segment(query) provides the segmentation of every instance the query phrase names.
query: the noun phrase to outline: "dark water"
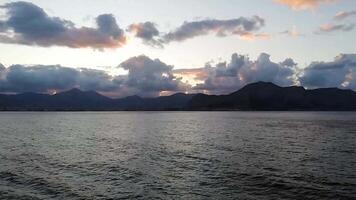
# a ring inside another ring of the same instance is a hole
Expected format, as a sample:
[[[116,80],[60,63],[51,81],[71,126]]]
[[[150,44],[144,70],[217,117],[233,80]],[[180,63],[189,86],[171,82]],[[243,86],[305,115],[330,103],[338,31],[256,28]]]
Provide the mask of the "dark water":
[[[116,113],[0,113],[0,199],[228,199],[356,199],[356,113],[266,112],[118,112]]]

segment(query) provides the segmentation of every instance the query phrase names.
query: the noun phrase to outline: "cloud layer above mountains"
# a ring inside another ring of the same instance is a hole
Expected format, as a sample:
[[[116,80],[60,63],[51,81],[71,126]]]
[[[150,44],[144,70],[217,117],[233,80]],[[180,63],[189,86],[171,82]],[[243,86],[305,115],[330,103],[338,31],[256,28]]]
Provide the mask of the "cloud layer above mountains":
[[[145,56],[139,56],[128,59],[126,62],[121,63],[119,67],[127,71],[126,75],[111,76],[107,71],[83,68],[78,69],[74,68],[65,67],[58,65],[37,65],[33,66],[15,65],[6,68],[0,64],[0,93],[17,93],[30,92],[49,93],[55,91],[59,91],[68,90],[74,88],[78,88],[84,90],[94,90],[115,97],[134,95],[149,96],[158,96],[162,91],[179,92],[188,91],[190,87],[188,84],[182,82],[181,79],[174,76],[172,71],[173,67],[166,64],[157,59],[153,60]]]
[[[334,59],[334,61],[328,62],[315,62],[311,63],[308,67],[304,69],[299,79],[300,84],[309,88],[330,87],[348,88],[356,90],[356,54],[341,54]]]
[[[272,82],[282,86],[287,86],[295,84],[296,63],[291,59],[287,59],[280,63],[275,63],[270,60],[270,55],[263,53],[254,61],[248,57],[243,55],[239,55],[235,53],[231,57],[230,62],[217,63],[214,67],[209,64],[201,70],[207,71],[208,77],[204,80],[204,82],[195,86],[197,90],[209,91],[209,93],[227,93],[236,90],[236,88],[240,88],[247,84],[259,81]]]
[[[268,54],[262,53],[255,59],[234,53],[227,62],[209,63],[196,69],[176,69],[171,65],[165,63],[158,59],[153,59],[143,55],[130,58],[118,66],[127,72],[122,75],[111,75],[108,71],[84,68],[66,67],[59,65],[14,65],[5,67],[0,64],[0,93],[42,92],[47,93],[78,88],[84,90],[94,90],[113,97],[118,97],[131,95],[152,96],[177,92],[204,92],[214,94],[219,94],[232,92],[250,83],[258,81],[272,82],[282,86],[301,85],[308,88],[327,87],[335,87],[356,89],[355,54],[341,54],[332,61],[315,61],[303,69],[291,58],[273,62]],[[103,14],[96,16],[93,26],[80,26],[69,20],[48,15],[45,10],[32,3],[20,1],[14,1],[0,5],[0,43],[47,47],[58,46],[73,48],[89,48],[101,50],[122,47],[128,43],[132,37],[142,40],[144,44],[154,47],[162,48],[172,43],[178,43],[207,35],[222,37],[234,36],[241,39],[252,39],[276,37],[280,35],[309,37],[298,31],[296,25],[290,30],[272,34],[262,32],[266,24],[265,19],[259,16],[245,17],[235,17],[226,19],[202,18],[195,20],[186,21],[175,28],[162,32],[157,24],[151,21],[133,23],[122,28],[112,14]],[[348,32],[356,29],[352,20],[356,14],[354,10],[338,12],[335,16],[331,16],[329,23],[320,26],[314,33],[319,34],[327,34],[335,32]],[[288,6],[295,10],[313,9],[321,5],[337,2],[337,0],[270,0],[273,2]]]
[[[126,70],[127,74],[114,76],[103,70],[99,70],[80,68],[72,68],[55,65],[49,66],[39,65],[33,66],[13,65],[6,68],[0,64],[0,93],[11,93],[34,92],[49,93],[55,91],[59,91],[68,90],[72,88],[78,88],[84,90],[94,90],[113,97],[119,97],[132,95],[153,96],[178,92],[203,92],[211,94],[222,94],[235,91],[247,84],[254,82],[261,81],[272,82],[281,86],[300,85],[308,88],[331,87],[336,87],[356,90],[356,54],[342,54],[336,57],[333,61],[327,62],[317,61],[312,63],[304,69],[299,68],[293,59],[288,58],[280,62],[272,62],[269,55],[263,52],[256,60],[252,60],[247,56],[234,53],[229,62],[223,62],[213,65],[209,63],[204,67],[193,69],[181,69],[175,70],[174,67],[163,62],[158,59],[152,59],[144,55],[131,58],[120,64],[119,67]]]

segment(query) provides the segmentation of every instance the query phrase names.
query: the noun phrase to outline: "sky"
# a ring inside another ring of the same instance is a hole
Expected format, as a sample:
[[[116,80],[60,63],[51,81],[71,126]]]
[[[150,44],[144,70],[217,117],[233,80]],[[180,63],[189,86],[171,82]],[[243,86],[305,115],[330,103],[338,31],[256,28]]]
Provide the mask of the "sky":
[[[18,1],[0,0],[0,93],[14,93],[29,92],[54,93],[75,87],[85,90],[95,90],[109,96],[118,97],[131,95],[152,96],[172,94],[176,92],[222,94],[234,91],[251,82],[260,81],[273,82],[282,86],[301,85],[307,88],[336,87],[356,90],[356,1],[352,0],[184,0],[177,1],[157,0],[44,0]]]

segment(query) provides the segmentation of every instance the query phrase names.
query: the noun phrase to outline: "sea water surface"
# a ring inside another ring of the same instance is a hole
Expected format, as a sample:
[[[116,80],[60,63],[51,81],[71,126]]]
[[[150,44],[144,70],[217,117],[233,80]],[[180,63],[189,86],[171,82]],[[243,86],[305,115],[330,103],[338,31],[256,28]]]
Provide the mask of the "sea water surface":
[[[187,199],[356,199],[356,113],[352,112],[72,112],[13,112],[1,112],[0,117],[0,199]]]

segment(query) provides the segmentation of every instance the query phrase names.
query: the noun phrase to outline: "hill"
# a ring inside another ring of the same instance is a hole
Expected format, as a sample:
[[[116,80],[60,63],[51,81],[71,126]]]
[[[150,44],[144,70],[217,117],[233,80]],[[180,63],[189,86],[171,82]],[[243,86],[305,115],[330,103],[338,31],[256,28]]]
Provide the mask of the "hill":
[[[188,108],[192,110],[307,110],[334,111],[343,111],[356,110],[356,92],[349,90],[344,90],[336,88],[326,88],[311,90],[307,90],[302,87],[295,86],[287,87],[281,87],[272,83],[262,82],[258,82],[250,84],[235,92],[228,95],[219,95],[221,96],[199,94],[193,97],[189,103]]]
[[[169,96],[165,96],[154,98],[144,98],[137,96],[131,96],[119,99],[113,99],[102,95],[94,91],[82,91],[78,89],[74,89],[53,95],[32,93],[26,93],[14,95],[0,95],[0,110],[3,111],[109,111],[140,110],[260,110],[264,111],[281,110],[328,111],[356,111],[356,92],[349,90],[344,90],[336,88],[327,88],[308,90],[298,86],[282,87],[276,85],[272,83],[262,82],[256,82],[248,85],[237,91],[227,95],[184,94],[179,93]]]

